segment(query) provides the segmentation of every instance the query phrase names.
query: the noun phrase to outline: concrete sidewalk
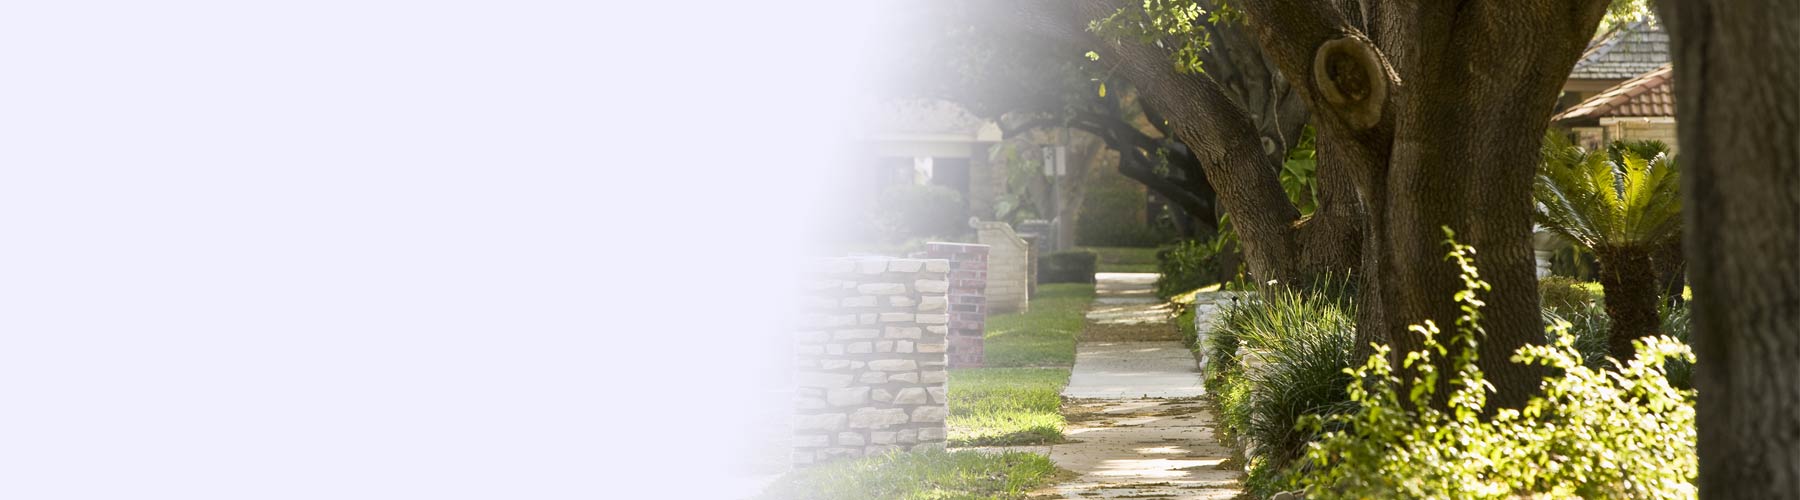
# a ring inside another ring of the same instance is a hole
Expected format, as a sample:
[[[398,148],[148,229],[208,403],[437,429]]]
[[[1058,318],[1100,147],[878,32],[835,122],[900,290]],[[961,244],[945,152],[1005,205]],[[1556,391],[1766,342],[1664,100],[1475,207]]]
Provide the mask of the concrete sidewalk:
[[[1063,396],[1076,399],[1106,398],[1111,399],[1142,398],[1191,398],[1203,395],[1202,380],[1194,359],[1186,347],[1175,341],[1157,341],[1153,342],[1090,342],[1078,344],[1075,365],[1068,384],[1062,392]]]
[[[1077,479],[1057,485],[1053,490],[1066,498],[1231,499],[1241,493],[1239,470],[1220,466],[1230,455],[1214,436],[1215,422],[1202,402],[1191,399],[1205,394],[1195,358],[1180,341],[1170,306],[1154,297],[1152,289],[1156,274],[1099,273],[1096,282],[1097,297],[1089,311],[1069,383],[1061,394],[1070,400],[1063,410],[1069,422],[1064,435],[1072,442],[1051,446],[1050,457],[1060,466],[1079,473]]]

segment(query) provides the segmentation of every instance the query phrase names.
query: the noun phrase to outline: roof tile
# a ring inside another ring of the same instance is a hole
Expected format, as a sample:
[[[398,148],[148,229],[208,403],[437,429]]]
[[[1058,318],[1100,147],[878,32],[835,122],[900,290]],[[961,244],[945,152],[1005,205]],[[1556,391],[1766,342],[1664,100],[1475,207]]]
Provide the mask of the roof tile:
[[[1661,117],[1674,116],[1672,64],[1664,64],[1652,70],[1608,89],[1551,118],[1556,122],[1609,117]]]

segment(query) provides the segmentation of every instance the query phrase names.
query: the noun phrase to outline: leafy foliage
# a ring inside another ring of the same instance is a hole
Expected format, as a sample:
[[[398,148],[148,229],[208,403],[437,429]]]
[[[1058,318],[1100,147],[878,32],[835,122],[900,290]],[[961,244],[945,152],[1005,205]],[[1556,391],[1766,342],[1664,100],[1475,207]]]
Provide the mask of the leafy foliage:
[[[1157,269],[1159,275],[1155,283],[1155,294],[1165,299],[1211,284],[1217,280],[1219,250],[1216,237],[1213,241],[1185,240],[1171,247],[1157,251],[1158,262]]]
[[[1539,288],[1541,303],[1546,310],[1559,314],[1568,314],[1587,310],[1599,302],[1600,296],[1584,283],[1576,279],[1560,276],[1549,276],[1539,280]]]
[[[1270,287],[1257,300],[1240,302],[1221,310],[1207,339],[1210,344],[1207,385],[1223,418],[1223,432],[1247,459],[1247,485],[1253,493],[1268,494],[1292,485],[1294,467],[1318,432],[1297,427],[1304,415],[1341,413],[1354,410],[1343,387],[1350,379],[1343,369],[1350,366],[1355,334],[1355,305],[1346,297],[1332,293],[1342,288],[1326,282],[1309,288]]]
[[[1553,132],[1547,135],[1541,166],[1534,189],[1540,224],[1591,250],[1631,246],[1652,246],[1670,241],[1680,234],[1679,166],[1666,146],[1658,142],[1615,142],[1605,151],[1590,151],[1571,144],[1560,134]]]
[[[1211,35],[1204,25],[1232,21],[1242,14],[1230,8],[1226,1],[1204,2],[1193,0],[1143,0],[1139,8],[1123,8],[1106,17],[1090,23],[1089,29],[1095,33],[1114,40],[1130,40],[1139,43],[1172,47],[1173,63],[1177,70],[1183,72],[1202,72],[1202,53],[1211,46]]]
[[[1289,199],[1304,217],[1317,210],[1318,188],[1316,141],[1316,133],[1310,125],[1304,128],[1301,136],[1289,153],[1283,164],[1279,177],[1280,182]]]
[[[1636,21],[1644,20],[1654,22],[1655,20],[1649,0],[1612,0],[1608,6],[1607,11],[1600,24],[1600,30],[1604,31],[1614,27]]]
[[[1055,252],[1040,257],[1038,263],[1038,283],[1094,283],[1097,269],[1098,255],[1089,250],[1073,250],[1069,251]]]
[[[1601,304],[1596,300],[1559,310],[1546,306],[1542,315],[1546,324],[1568,323],[1567,334],[1573,338],[1573,343],[1585,366],[1598,369],[1610,366],[1607,340],[1612,322]],[[1689,342],[1689,310],[1684,303],[1674,303],[1664,300],[1658,311],[1661,324],[1658,333],[1684,343]],[[1678,359],[1668,360],[1665,366],[1670,384],[1679,388],[1691,388],[1691,363]],[[1549,340],[1556,341],[1553,334]]]
[[[1687,347],[1667,336],[1635,341],[1636,359],[1605,371],[1585,366],[1565,323],[1554,326],[1554,344],[1522,347],[1511,361],[1550,367],[1557,374],[1546,378],[1543,393],[1521,408],[1492,411],[1485,407],[1486,395],[1493,390],[1477,365],[1476,344],[1482,336],[1480,294],[1490,289],[1472,265],[1472,249],[1452,243],[1451,257],[1462,267],[1466,289],[1455,296],[1463,312],[1452,332],[1443,332],[1431,321],[1410,330],[1424,337],[1424,349],[1404,355],[1407,384],[1388,361],[1388,348],[1382,345],[1361,367],[1346,371],[1355,378],[1344,387],[1359,409],[1352,413],[1307,418],[1306,427],[1325,432],[1321,440],[1309,446],[1307,457],[1313,470],[1298,477],[1309,498],[1514,498],[1538,494],[1551,498],[1692,498],[1697,494],[1692,482],[1697,472],[1693,402],[1695,393],[1672,386],[1663,367],[1666,360],[1694,360]],[[1439,407],[1436,393],[1439,376],[1447,376],[1450,392]],[[1447,356],[1446,373],[1439,373],[1441,358]]]
[[[1113,171],[1096,173],[1088,177],[1081,208],[1074,226],[1077,245],[1091,247],[1153,247],[1168,242],[1175,237],[1171,228],[1151,225],[1146,215],[1147,195],[1142,184]]]
[[[990,154],[989,159],[991,165],[1003,165],[1006,178],[1005,191],[995,196],[993,218],[1016,226],[1024,220],[1042,218],[1037,207],[1039,202],[1031,187],[1041,181],[1042,160],[1037,155],[1021,154],[1017,143],[1010,141],[994,147]]]
[[[1166,299],[1191,291],[1221,280],[1226,270],[1221,269],[1221,254],[1235,250],[1238,243],[1235,231],[1231,230],[1229,217],[1221,217],[1218,226],[1221,230],[1212,238],[1204,241],[1194,240],[1184,240],[1171,247],[1159,250],[1157,254],[1159,276],[1154,285],[1157,296]]]

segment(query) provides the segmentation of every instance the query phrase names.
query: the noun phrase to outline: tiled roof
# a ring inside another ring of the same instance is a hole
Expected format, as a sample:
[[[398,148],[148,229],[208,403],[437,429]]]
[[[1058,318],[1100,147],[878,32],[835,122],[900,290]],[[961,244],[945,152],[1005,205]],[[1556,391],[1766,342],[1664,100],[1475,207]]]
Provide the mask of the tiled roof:
[[[1670,62],[1668,35],[1659,23],[1647,18],[1621,25],[1607,32],[1592,42],[1575,65],[1569,79],[1623,79],[1642,74]]]
[[[1675,111],[1673,93],[1672,65],[1664,64],[1659,67],[1608,89],[1576,105],[1554,117],[1552,121],[1564,121],[1610,117],[1673,117]]]
[[[895,99],[882,101],[870,118],[875,131],[889,133],[973,134],[987,123],[956,104],[946,101],[927,99]]]

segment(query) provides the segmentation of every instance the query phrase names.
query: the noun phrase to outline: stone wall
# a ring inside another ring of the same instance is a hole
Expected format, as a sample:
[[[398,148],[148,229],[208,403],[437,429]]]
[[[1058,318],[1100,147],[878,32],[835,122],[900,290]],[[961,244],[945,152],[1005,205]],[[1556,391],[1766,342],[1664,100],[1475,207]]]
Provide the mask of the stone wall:
[[[1239,301],[1256,300],[1255,292],[1221,291],[1195,293],[1194,302],[1187,306],[1194,311],[1192,318],[1196,334],[1195,342],[1200,348],[1192,351],[1198,366],[1203,372],[1211,360],[1205,358],[1211,351],[1208,338],[1213,331],[1219,318],[1224,309],[1235,306]]]
[[[987,268],[986,303],[990,312],[997,313],[1023,312],[1029,308],[1029,272],[1031,257],[1029,244],[1018,236],[1008,224],[1002,222],[986,221],[976,224],[978,242],[990,247]]]
[[[957,243],[928,242],[926,253],[929,258],[948,260],[950,268],[948,279],[950,286],[948,291],[949,309],[948,355],[950,367],[955,368],[983,366],[985,357],[984,352],[985,318],[987,308],[985,294],[987,283],[989,246]]]
[[[839,458],[855,457],[887,451],[943,448],[946,432],[946,353],[950,319],[948,298],[950,263],[944,259],[836,258],[821,262],[804,283],[804,305],[807,309],[795,338],[797,398],[793,461],[798,466]]]

